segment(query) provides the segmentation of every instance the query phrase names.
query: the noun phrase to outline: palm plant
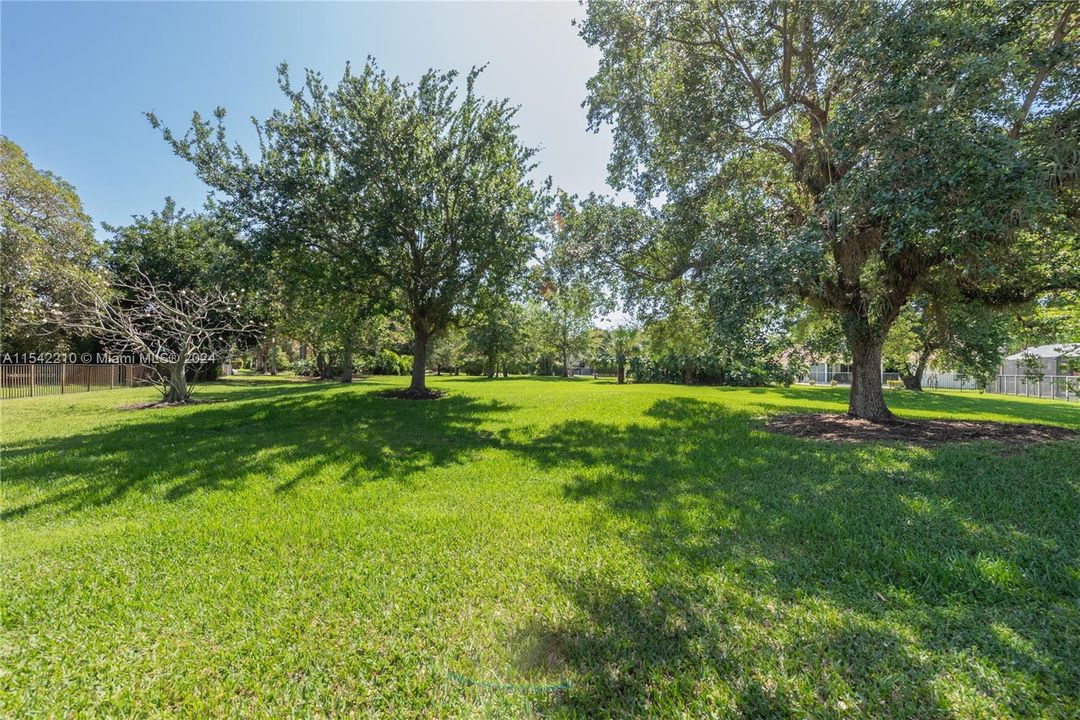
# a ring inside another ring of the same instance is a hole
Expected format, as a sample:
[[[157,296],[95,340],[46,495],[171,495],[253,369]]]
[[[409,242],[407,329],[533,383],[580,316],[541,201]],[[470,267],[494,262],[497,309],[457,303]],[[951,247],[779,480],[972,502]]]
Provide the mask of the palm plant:
[[[625,370],[628,357],[638,352],[641,346],[639,330],[634,327],[617,327],[610,332],[609,341],[611,353],[614,357],[617,370],[617,382],[621,384],[625,383]]]

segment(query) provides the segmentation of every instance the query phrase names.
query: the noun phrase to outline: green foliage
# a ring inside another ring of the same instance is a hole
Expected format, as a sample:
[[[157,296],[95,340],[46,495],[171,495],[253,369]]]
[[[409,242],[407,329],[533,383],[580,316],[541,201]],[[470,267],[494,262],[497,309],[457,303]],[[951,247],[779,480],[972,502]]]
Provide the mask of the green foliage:
[[[508,371],[508,361],[515,348],[523,341],[526,330],[524,310],[521,305],[513,302],[505,294],[485,293],[480,296],[465,332],[467,352],[473,356],[466,364],[466,372],[472,373],[478,360],[482,367],[482,373],[491,378],[501,370]]]
[[[639,328],[622,326],[606,331],[602,341],[606,354],[612,358],[616,364],[625,363],[628,359],[641,350],[641,336]]]
[[[630,361],[630,373],[637,382],[654,382],[743,386],[790,385],[796,379],[793,370],[772,359],[758,360],[754,358],[731,358],[715,353],[697,356],[677,354],[669,354],[658,357],[632,357]]]
[[[532,270],[532,286],[535,290],[539,305],[543,309],[542,332],[545,344],[554,351],[561,364],[560,374],[567,375],[571,358],[587,354],[591,346],[594,317],[609,306],[598,277],[589,274],[565,242],[568,233],[565,227],[557,227],[554,241],[542,263]],[[561,203],[560,214],[571,210],[564,198]],[[564,218],[559,223],[567,223]]]
[[[531,374],[550,375],[554,374],[556,363],[556,351],[552,345],[548,343],[550,327],[544,304],[536,299],[528,298],[516,307],[518,326],[517,341],[505,359],[506,367],[511,374]]]
[[[1019,309],[1017,316],[1016,338],[1013,346],[1024,347],[1043,344],[1080,342],[1080,290],[1067,290],[1047,294],[1033,301],[1029,306]]]
[[[400,355],[392,350],[385,348],[375,353],[356,356],[353,361],[353,371],[362,373],[393,376],[409,375],[412,368],[412,358]],[[317,360],[311,357],[302,360],[298,359],[288,364],[296,374],[312,377],[320,376],[320,370]],[[343,369],[342,365],[343,359],[340,353],[335,353],[330,356],[329,362],[322,370],[322,374],[328,377],[336,377],[342,374]],[[286,365],[282,362],[281,367]]]
[[[1017,363],[1020,373],[1028,383],[1035,384],[1041,383],[1045,377],[1046,371],[1042,358],[1036,354],[1032,353],[1023,353]]]
[[[666,382],[743,385],[790,384],[795,378],[801,365],[790,356],[785,364],[779,360],[791,341],[789,335],[776,328],[755,338],[742,334],[724,335],[714,322],[700,284],[679,279],[656,286],[649,304],[637,303],[644,316],[642,327],[628,336],[627,342],[639,350],[640,354],[627,355],[630,375],[638,382]],[[609,350],[608,354],[613,360],[618,353]]]
[[[412,357],[400,355],[392,350],[384,348],[376,354],[361,358],[357,366],[367,373],[381,375],[410,375],[412,368]]]
[[[310,377],[318,377],[319,371],[316,361],[312,358],[306,358],[304,359],[297,359],[293,361],[289,365],[294,373],[298,375]]]
[[[955,296],[955,288],[931,285],[929,290],[915,297],[898,316],[886,338],[883,348],[884,367],[898,371],[909,387],[919,388],[924,370],[929,366],[974,378],[982,384],[987,384],[997,374],[1012,328],[1010,319],[1006,313],[981,303],[961,302]]]
[[[140,273],[154,282],[178,289],[220,287],[231,290],[244,290],[238,271],[241,265],[235,243],[236,231],[223,218],[209,214],[190,213],[177,207],[171,198],[166,198],[162,211],[154,211],[150,216],[136,215],[130,224],[123,226],[103,225],[113,236],[109,242],[107,265],[115,278],[125,283],[138,282]]]
[[[691,354],[700,354],[708,349],[715,330],[707,303],[707,299],[696,284],[678,280],[664,287],[664,292],[654,295],[655,304],[644,313],[645,321],[643,332],[643,339],[648,352],[655,355],[683,352]]]
[[[999,371],[1013,326],[1009,317],[1001,311],[978,303],[950,307],[949,321],[952,330],[950,340],[942,346],[940,355],[934,363],[941,368],[970,376],[982,385],[989,384]]]
[[[464,359],[466,350],[466,338],[464,333],[458,328],[454,326],[449,326],[432,339],[428,355],[429,364],[434,369],[456,370],[460,367]]]
[[[79,303],[89,297],[91,288],[103,288],[103,282],[99,276],[102,247],[95,241],[91,220],[86,214],[74,187],[49,171],[34,168],[22,148],[7,137],[0,136],[0,226],[0,304],[3,310],[0,325],[0,348],[5,352],[59,351],[78,343],[79,339],[64,331],[64,318],[72,316]]]
[[[791,319],[788,338],[787,359],[788,366],[796,377],[804,376],[812,365],[823,362],[830,363],[840,362],[847,359],[847,351],[843,331],[835,315],[810,308],[800,308]]]

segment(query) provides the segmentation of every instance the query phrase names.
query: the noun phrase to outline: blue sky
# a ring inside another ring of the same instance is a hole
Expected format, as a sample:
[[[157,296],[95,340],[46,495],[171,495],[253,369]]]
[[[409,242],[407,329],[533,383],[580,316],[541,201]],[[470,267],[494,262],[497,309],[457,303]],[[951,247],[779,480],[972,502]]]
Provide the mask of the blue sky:
[[[281,101],[274,68],[286,60],[297,79],[305,66],[321,71],[331,82],[339,77],[347,60],[359,65],[371,54],[388,73],[413,81],[429,67],[466,70],[473,65],[490,64],[478,84],[483,95],[506,97],[519,106],[520,135],[530,145],[541,146],[539,173],[571,193],[610,192],[605,180],[610,134],[587,132],[584,108],[585,82],[596,69],[598,54],[582,42],[570,22],[584,11],[577,3],[360,3],[234,2],[29,3],[4,1],[0,7],[2,30],[0,85],[0,131],[23,147],[36,167],[52,170],[75,185],[92,219],[116,224],[160,208],[167,194],[189,209],[200,207],[207,193],[187,163],[175,157],[141,114],[151,109],[174,130],[186,129],[193,109],[205,113],[224,105],[232,136],[248,142],[253,136],[248,117],[265,118]]]

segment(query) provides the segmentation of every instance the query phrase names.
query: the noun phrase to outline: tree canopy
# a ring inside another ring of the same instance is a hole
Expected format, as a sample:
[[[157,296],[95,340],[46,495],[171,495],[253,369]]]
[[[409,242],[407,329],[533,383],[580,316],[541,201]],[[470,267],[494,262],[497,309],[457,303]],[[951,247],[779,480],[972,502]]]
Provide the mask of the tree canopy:
[[[64,318],[72,313],[77,303],[86,298],[86,288],[102,285],[97,275],[104,249],[95,241],[92,225],[73,186],[48,171],[34,168],[23,149],[7,137],[0,137],[0,210],[2,217],[0,252],[0,305],[3,309],[3,319],[0,325],[0,345],[6,353],[38,351],[47,335],[54,351],[59,351],[70,338],[64,332]]]

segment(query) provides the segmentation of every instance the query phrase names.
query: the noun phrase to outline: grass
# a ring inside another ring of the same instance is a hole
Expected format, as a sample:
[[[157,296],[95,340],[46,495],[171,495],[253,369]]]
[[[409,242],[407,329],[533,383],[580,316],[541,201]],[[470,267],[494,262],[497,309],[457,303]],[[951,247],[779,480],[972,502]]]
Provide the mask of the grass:
[[[1080,442],[1063,442],[1012,450],[985,443],[922,449],[887,444],[839,445],[766,434],[761,419],[774,412],[844,410],[847,393],[833,388],[744,389],[612,384],[605,381],[433,379],[450,396],[432,403],[374,398],[401,378],[378,378],[347,386],[241,379],[204,387],[203,395],[223,402],[185,408],[125,411],[116,406],[152,398],[146,389],[3,402],[2,659],[0,663],[0,716],[524,716],[1076,718],[1080,709]],[[903,417],[951,417],[1080,426],[1080,407],[1042,401],[963,394],[894,392],[889,403]]]

